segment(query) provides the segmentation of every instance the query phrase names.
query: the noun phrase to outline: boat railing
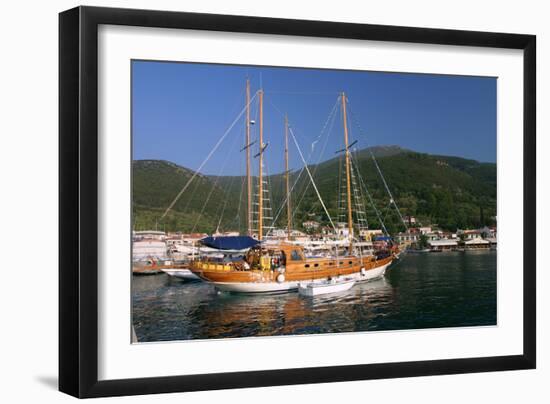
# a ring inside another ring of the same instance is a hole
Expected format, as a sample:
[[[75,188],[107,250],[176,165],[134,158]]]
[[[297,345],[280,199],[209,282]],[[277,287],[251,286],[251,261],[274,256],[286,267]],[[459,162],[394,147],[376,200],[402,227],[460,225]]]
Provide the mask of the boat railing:
[[[234,269],[234,266],[229,263],[221,263],[205,261],[206,262],[196,262],[195,265],[196,269],[207,270],[226,271],[230,271]]]

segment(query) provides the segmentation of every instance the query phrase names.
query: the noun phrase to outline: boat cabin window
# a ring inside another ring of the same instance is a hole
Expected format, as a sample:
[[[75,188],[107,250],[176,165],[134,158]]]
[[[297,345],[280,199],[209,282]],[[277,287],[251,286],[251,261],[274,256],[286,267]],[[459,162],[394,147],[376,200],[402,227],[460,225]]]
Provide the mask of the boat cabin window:
[[[290,256],[291,260],[296,261],[301,261],[302,259],[302,257],[299,251],[300,250],[292,250]]]

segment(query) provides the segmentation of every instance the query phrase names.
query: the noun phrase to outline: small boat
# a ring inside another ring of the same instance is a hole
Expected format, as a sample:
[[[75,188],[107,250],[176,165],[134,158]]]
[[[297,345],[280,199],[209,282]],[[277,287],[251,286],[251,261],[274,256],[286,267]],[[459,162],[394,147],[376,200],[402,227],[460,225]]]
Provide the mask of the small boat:
[[[354,278],[348,278],[340,279],[332,278],[334,279],[326,280],[321,282],[299,283],[299,294],[305,296],[311,297],[326,294],[337,293],[346,291],[350,289],[354,286],[355,282]]]
[[[431,251],[429,248],[420,249],[416,249],[412,248],[414,249],[406,249],[407,253],[419,254],[428,253]]]
[[[132,273],[135,275],[153,275],[162,273],[162,270],[168,268],[172,268],[175,266],[172,261],[166,260],[159,260],[152,258],[144,261],[139,261],[133,262],[132,269]]]
[[[191,271],[189,269],[183,268],[163,268],[162,271],[168,275],[172,277],[174,277],[186,280],[200,280],[200,278]]]

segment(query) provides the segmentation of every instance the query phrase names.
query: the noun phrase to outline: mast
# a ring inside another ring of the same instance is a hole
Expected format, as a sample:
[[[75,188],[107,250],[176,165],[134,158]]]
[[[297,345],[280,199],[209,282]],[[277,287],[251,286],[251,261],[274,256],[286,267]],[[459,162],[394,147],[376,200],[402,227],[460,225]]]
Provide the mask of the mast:
[[[252,185],[250,171],[250,81],[247,77],[246,84],[246,140],[245,144],[246,150],[246,165],[247,187],[247,233],[250,237],[252,230]]]
[[[346,96],[344,92],[342,92],[342,112],[343,116],[344,138],[345,150],[346,172],[347,191],[348,223],[349,235],[350,239],[349,252],[351,255],[353,243],[353,225],[352,216],[351,193],[350,168],[350,159],[348,145],[348,130],[347,126],[346,103]]]
[[[288,118],[285,113],[285,171],[286,189],[287,211],[287,238],[290,239],[291,231],[291,213],[289,181],[289,172],[288,149]]]
[[[258,240],[262,241],[263,235],[263,177],[262,173],[263,165],[263,103],[263,89],[260,89],[258,93],[259,97],[259,146],[260,150],[259,155],[259,174],[258,197]]]

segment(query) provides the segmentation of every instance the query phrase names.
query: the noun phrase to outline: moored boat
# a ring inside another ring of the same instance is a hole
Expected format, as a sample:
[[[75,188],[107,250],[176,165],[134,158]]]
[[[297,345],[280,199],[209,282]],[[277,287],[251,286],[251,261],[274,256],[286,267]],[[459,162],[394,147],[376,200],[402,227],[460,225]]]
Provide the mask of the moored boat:
[[[196,275],[189,269],[185,268],[163,268],[162,271],[163,272],[172,277],[178,278],[186,280],[200,280],[200,278]]]
[[[341,104],[343,131],[343,149],[335,152],[341,155],[343,186],[337,191],[341,202],[337,208],[343,220],[335,224],[328,209],[323,200],[286,115],[284,117],[284,153],[285,163],[284,172],[285,198],[278,212],[274,216],[269,197],[269,183],[264,177],[264,155],[269,142],[264,142],[263,131],[263,88],[252,97],[258,101],[258,139],[252,140],[250,136],[250,85],[247,79],[245,107],[241,113],[246,112],[244,147],[240,150],[246,154],[246,179],[243,183],[242,196],[246,185],[246,236],[206,237],[200,242],[207,247],[221,250],[220,257],[205,256],[200,253],[189,264],[190,271],[202,280],[212,283],[219,290],[244,293],[276,293],[297,290],[302,282],[327,282],[332,279],[344,277],[359,282],[382,277],[398,252],[392,245],[391,239],[388,235],[375,246],[368,240],[358,240],[354,234],[368,228],[363,191],[368,192],[353,159],[351,149],[358,141],[350,142],[346,109],[348,101],[344,92],[337,98],[334,110]],[[291,194],[289,156],[289,140],[291,135],[306,174],[323,210],[322,214],[335,232],[333,239],[314,243],[309,240],[303,240],[303,245],[292,237],[292,219],[294,215],[291,205]],[[286,208],[286,240],[275,240],[268,238],[285,206]],[[194,179],[194,174],[161,216],[161,221]],[[257,186],[252,187],[253,177],[251,167],[251,158],[258,158]],[[223,139],[223,137],[202,163],[206,162]],[[388,233],[377,210],[376,212],[384,231]],[[384,180],[392,204],[396,206],[395,202]],[[257,153],[252,156],[251,147],[257,148]],[[222,223],[221,216],[215,234]]]
[[[212,283],[219,289],[223,291],[246,293],[277,293],[296,290],[301,282],[312,281],[321,281],[344,276],[359,282],[382,277],[394,258],[393,254],[379,257],[375,256],[359,257],[353,255],[312,258],[305,257],[303,250],[300,246],[284,243],[264,249],[259,243],[240,259],[229,262],[220,262],[204,260],[193,261],[190,266],[191,271],[202,279]]]
[[[299,283],[299,294],[304,296],[311,297],[327,294],[340,293],[346,291],[350,289],[354,286],[355,282],[354,278],[346,278],[340,279],[335,278],[319,282]]]

